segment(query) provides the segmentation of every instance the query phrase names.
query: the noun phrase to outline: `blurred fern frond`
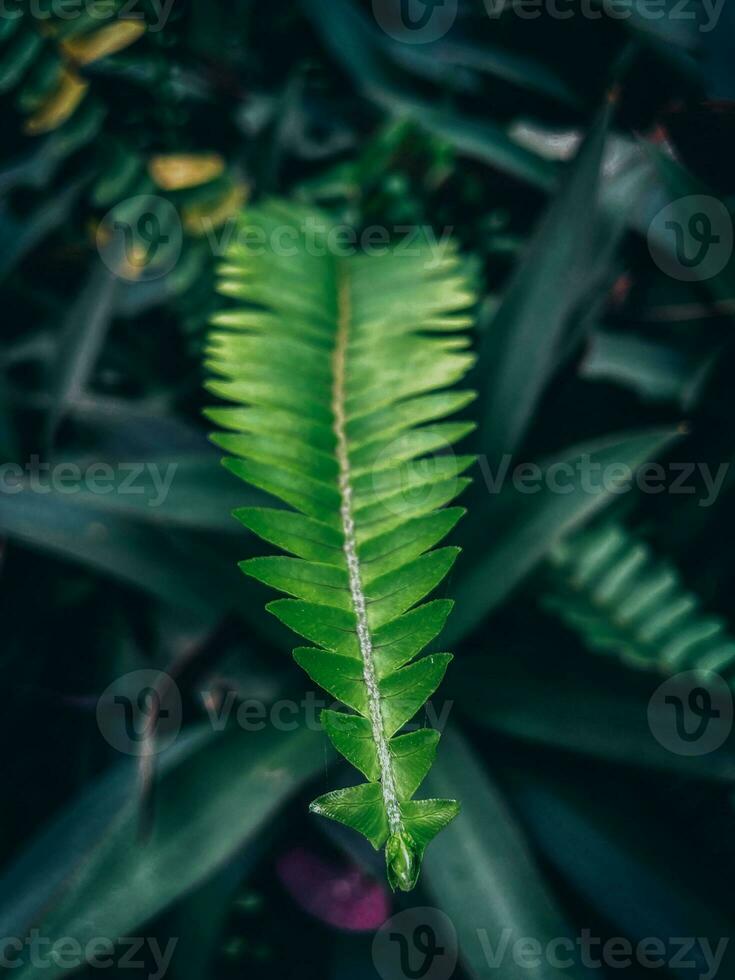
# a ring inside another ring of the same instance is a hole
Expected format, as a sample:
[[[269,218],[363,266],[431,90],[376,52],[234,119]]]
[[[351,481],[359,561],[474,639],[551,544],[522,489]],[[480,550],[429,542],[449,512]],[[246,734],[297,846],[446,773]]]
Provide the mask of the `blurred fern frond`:
[[[541,601],[543,607],[559,616],[592,650],[615,655],[632,666],[668,673],[684,670],[717,671],[735,681],[735,644],[723,619],[703,612],[699,598],[685,588],[677,570],[670,562],[657,558],[648,545],[618,523],[607,523],[583,531],[559,543],[547,557],[550,574]]]
[[[412,799],[433,763],[439,735],[430,728],[399,734],[436,690],[452,657],[444,652],[414,659],[440,632],[453,604],[445,599],[418,604],[442,582],[457,558],[458,548],[434,549],[462,516],[461,508],[441,509],[462,491],[473,456],[455,455],[449,448],[473,429],[472,423],[440,421],[469,403],[473,394],[448,390],[474,363],[465,333],[474,296],[457,255],[432,256],[426,244],[406,254],[334,255],[329,219],[293,206],[273,204],[247,211],[221,272],[220,291],[238,300],[237,308],[216,315],[208,349],[208,369],[220,377],[208,389],[236,406],[209,410],[209,417],[227,432],[213,436],[215,443],[233,455],[223,462],[234,474],[287,505],[288,509],[246,508],[234,514],[250,531],[293,556],[253,558],[240,566],[247,575],[292,597],[269,604],[269,612],[318,647],[297,648],[293,657],[311,678],[354,713],[324,710],[321,721],[337,750],[368,779],[367,783],[325,794],[311,808],[360,832],[378,849],[385,845],[389,884],[407,890],[415,886],[425,846],[458,812],[456,801]]]

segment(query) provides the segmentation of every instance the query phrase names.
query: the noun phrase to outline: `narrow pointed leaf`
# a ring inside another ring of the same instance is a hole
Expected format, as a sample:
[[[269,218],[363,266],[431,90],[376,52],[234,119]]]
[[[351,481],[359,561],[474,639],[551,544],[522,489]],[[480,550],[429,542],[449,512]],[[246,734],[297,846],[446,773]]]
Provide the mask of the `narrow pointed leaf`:
[[[557,363],[562,337],[570,315],[590,286],[590,276],[597,256],[593,244],[603,217],[599,202],[600,179],[609,115],[607,110],[597,120],[579,153],[565,187],[553,200],[526,254],[505,294],[502,305],[487,335],[482,353],[481,367],[487,379],[482,444],[489,460],[494,465],[506,454],[513,454],[518,450],[532,417],[534,408]]]
[[[508,949],[532,936],[544,948],[558,938],[573,935],[547,886],[519,824],[492,778],[470,747],[457,733],[448,732],[442,742],[436,763],[427,782],[428,791],[439,796],[461,792],[463,805],[460,816],[426,853],[425,880],[432,903],[443,910],[455,923],[463,965],[472,980],[519,980],[527,976],[539,980],[579,980],[590,975],[587,970],[570,963],[569,969],[556,969],[549,961],[539,958],[539,969],[530,969],[509,955],[497,963],[488,958],[491,950],[499,951],[506,943]],[[430,812],[424,815],[422,830],[431,828],[432,816]]]
[[[34,928],[50,945],[75,940],[86,955],[93,955],[101,937],[128,937],[210,877],[259,836],[290,796],[324,765],[324,754],[314,733],[245,732],[236,727],[218,736],[203,729],[182,737],[159,756],[156,819],[152,837],[144,843],[140,840],[140,810],[136,766],[126,761],[109,772],[75,802],[18,857],[0,880],[0,924],[3,936],[25,936]],[[40,963],[28,944],[18,956],[12,975],[25,980],[69,976],[69,969],[60,958],[49,957]]]

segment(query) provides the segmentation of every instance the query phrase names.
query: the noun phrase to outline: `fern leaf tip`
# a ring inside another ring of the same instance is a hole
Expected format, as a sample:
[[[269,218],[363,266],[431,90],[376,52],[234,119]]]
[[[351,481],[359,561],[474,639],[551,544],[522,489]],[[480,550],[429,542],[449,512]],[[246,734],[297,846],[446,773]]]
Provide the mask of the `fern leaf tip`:
[[[405,831],[400,831],[391,835],[386,846],[385,854],[388,882],[393,892],[399,891],[408,892],[413,890],[417,883],[420,872],[421,862],[421,854],[411,836]]]

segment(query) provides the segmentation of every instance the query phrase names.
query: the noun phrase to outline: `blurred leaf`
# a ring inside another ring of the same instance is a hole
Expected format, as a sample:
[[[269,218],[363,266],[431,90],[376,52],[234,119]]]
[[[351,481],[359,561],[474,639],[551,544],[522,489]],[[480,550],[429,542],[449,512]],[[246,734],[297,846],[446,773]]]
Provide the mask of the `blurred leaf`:
[[[673,48],[669,55],[681,63],[685,53],[693,53],[700,47],[701,41],[699,18],[701,17],[698,3],[693,9],[684,12],[676,0],[664,0],[660,16],[652,17],[644,0],[630,0],[626,5],[628,16],[624,18],[626,26],[631,32],[656,43],[664,51]],[[602,7],[612,19],[618,19],[620,15],[621,5],[613,0],[602,0]]]
[[[153,398],[143,401],[134,401],[106,396],[94,392],[83,394],[69,409],[70,416],[79,427],[92,434],[95,447],[101,458],[126,459],[178,459],[202,453],[206,443],[205,433],[171,410],[169,406]],[[216,464],[213,478],[216,479]]]
[[[704,70],[707,98],[719,102],[735,100],[735,71],[731,55],[731,40],[735,30],[735,8],[725,3],[720,10],[718,22],[705,35],[703,40]]]
[[[480,355],[479,372],[485,392],[482,408],[482,448],[491,462],[496,463],[506,453],[513,453],[519,448],[541,394],[556,364],[562,337],[570,316],[590,287],[590,273],[596,257],[592,246],[602,219],[599,203],[600,172],[610,113],[604,112],[592,128],[574,163],[565,187],[553,200],[507,289],[501,306],[487,332]]]
[[[231,860],[201,886],[176,903],[167,922],[170,926],[172,935],[179,936],[172,962],[172,969],[175,980],[201,980],[216,969],[216,961],[220,954],[223,936],[232,907],[237,888],[250,869],[262,850],[262,832],[251,845],[246,848],[243,858]]]
[[[564,651],[549,659],[550,649],[514,648],[509,651],[497,649],[458,659],[453,674],[449,675],[452,696],[473,721],[512,738],[581,756],[672,775],[677,774],[697,779],[731,783],[735,778],[735,738],[731,737],[719,750],[698,757],[684,756],[671,751],[656,740],[649,724],[648,707],[651,696],[661,682],[660,676],[621,670],[616,664],[581,664],[578,657],[571,663],[560,664]],[[670,722],[670,715],[660,717],[658,731],[665,731]]]
[[[124,759],[111,768],[86,790],[44,830],[40,833],[25,852],[17,857],[0,879],[0,929],[3,937],[21,936],[28,927],[43,917],[49,897],[63,892],[77,869],[94,856],[96,844],[115,829],[117,819],[121,813],[129,819],[137,812],[138,760]],[[158,756],[158,766],[161,777],[202,749],[213,736],[205,728],[200,729],[179,738],[176,743]]]
[[[653,936],[663,942],[665,951],[662,956],[673,976],[685,979],[692,976],[729,976],[735,962],[735,950],[730,948],[734,925],[731,913],[719,908],[707,890],[707,872],[696,858],[682,853],[682,835],[667,824],[669,805],[641,807],[640,783],[630,785],[609,773],[590,773],[581,785],[578,778],[551,778],[541,770],[529,778],[514,780],[513,796],[536,843],[542,850],[546,859],[577,893],[587,909],[596,911],[611,927],[615,936],[625,936],[633,945]],[[715,883],[723,868],[718,859],[713,876]],[[716,962],[714,954],[724,955],[722,962]],[[686,957],[680,952],[686,943]],[[699,828],[693,828],[695,840]]]
[[[547,980],[582,976],[577,970],[555,969],[540,956],[535,968],[519,964],[509,953],[514,943],[523,938],[532,937],[544,947],[554,938],[567,935],[569,930],[533,859],[523,834],[500,792],[465,741],[457,733],[446,733],[427,787],[432,795],[455,797],[463,802],[460,817],[428,848],[425,860],[426,883],[435,901],[452,920],[458,933],[461,957],[471,977],[481,980],[520,980],[524,978]],[[506,948],[499,965],[492,964],[487,954]]]
[[[103,505],[106,497],[99,497],[100,504],[80,503],[76,498],[53,492],[40,493],[26,487],[20,491],[0,494],[0,531],[16,541],[98,570],[144,590],[164,601],[208,613],[214,610],[224,611],[236,605],[239,581],[237,570],[233,569],[221,544],[216,550],[179,529],[169,534],[166,529],[126,518]]]
[[[447,37],[419,46],[392,40],[386,36],[383,42],[390,56],[408,68],[449,85],[459,69],[469,69],[495,76],[510,83],[570,106],[580,106],[581,96],[555,72],[540,61],[498,45],[453,41]]]
[[[7,396],[8,392],[5,367],[0,364],[0,456],[3,460],[17,458],[18,449],[17,440],[17,432],[14,426],[12,413]]]
[[[34,145],[32,149],[19,158],[15,158],[0,168],[0,195],[4,195],[20,186],[30,185],[39,186],[50,181],[58,162],[58,157],[50,151],[49,143],[45,143],[40,146]]]
[[[12,213],[7,201],[0,201],[0,272],[0,280],[6,277],[25,256],[50,232],[66,221],[78,201],[86,180],[82,179],[71,182],[61,190],[56,192],[51,199],[39,205],[30,215],[21,217]]]
[[[475,628],[518,584],[557,541],[601,510],[618,494],[626,478],[619,473],[614,480],[611,473],[622,468],[632,473],[646,461],[662,452],[678,434],[670,428],[610,437],[606,440],[574,447],[541,464],[537,492],[514,488],[511,471],[499,492],[487,486],[488,503],[480,503],[483,490],[478,481],[477,502],[464,526],[468,550],[475,553],[464,565],[461,579],[455,588],[457,604],[443,635],[448,644],[457,643]],[[548,482],[548,475],[560,467],[569,479],[563,492],[555,492]],[[591,472],[606,473],[610,479],[586,486],[581,473],[586,466]],[[499,478],[501,469],[491,473],[485,464],[484,477]],[[502,465],[513,466],[509,456]]]
[[[684,410],[695,402],[715,362],[715,356],[699,357],[668,344],[634,334],[599,329],[592,334],[584,359],[580,366],[580,377],[592,381],[609,381],[629,388],[646,401],[676,401]]]
[[[94,370],[112,320],[119,287],[119,279],[102,261],[95,261],[84,286],[68,310],[60,329],[57,350],[53,359],[49,382],[51,402],[46,422],[46,442],[51,445],[57,427],[69,405],[74,403],[82,393]]]
[[[392,114],[409,118],[433,134],[449,141],[462,153],[513,175],[543,189],[551,189],[557,179],[554,165],[514,142],[501,126],[489,121],[471,119],[446,109],[439,109],[399,84],[376,50],[376,32],[351,0],[333,0],[328,18],[324,16],[322,5],[316,0],[301,0],[314,26],[334,55],[353,78],[358,88]]]
[[[704,609],[699,595],[688,590],[676,565],[659,557],[644,538],[617,521],[606,521],[565,538],[551,550],[547,558],[548,575],[541,589],[541,603],[544,609],[559,617],[571,631],[576,632],[588,650],[618,657],[627,666],[653,671],[662,676],[675,676],[681,671],[697,671],[704,688],[721,678],[734,687],[735,640],[725,620]]]
[[[112,515],[137,519],[149,525],[178,527],[198,531],[240,534],[243,526],[233,517],[233,511],[242,506],[263,504],[267,497],[250,488],[241,488],[219,463],[219,453],[206,451],[194,454],[182,453],[176,458],[141,458],[135,461],[113,461],[106,463],[99,460],[71,459],[56,459],[51,465],[61,467],[71,465],[83,473],[97,466],[108,466],[116,475],[104,490],[93,489],[93,476],[74,493],[74,503],[82,507],[98,508]]]
[[[24,854],[0,883],[5,910],[0,915],[4,936],[24,936],[33,925],[50,941],[71,936],[83,945],[98,936],[114,941],[138,928],[212,873],[265,827],[291,794],[324,766],[324,747],[321,735],[305,730],[287,734],[270,729],[256,734],[237,729],[216,738],[210,735],[187,743],[183,754],[178,747],[168,765],[164,759],[157,789],[155,826],[148,842],[139,841],[137,796],[131,789],[130,766],[124,766],[103,780]],[[50,963],[38,967],[25,959],[16,973],[17,978],[44,976],[49,980],[66,972]],[[114,793],[118,805],[111,811],[108,798]],[[52,854],[61,871],[48,864]],[[105,800],[104,817],[100,820],[100,802]]]
[[[502,127],[488,120],[472,118],[447,110],[436,109],[419,101],[403,102],[402,111],[431,133],[448,141],[461,153],[471,158],[476,159],[544,191],[551,191],[557,186],[558,174],[556,164],[525,148],[511,139]]]
[[[93,139],[100,127],[104,114],[103,106],[86,104],[83,110],[67,123],[45,136],[34,138],[28,151],[12,159],[0,168],[0,195],[4,195],[17,188],[27,186],[39,189],[48,187],[61,163],[76,150]]]

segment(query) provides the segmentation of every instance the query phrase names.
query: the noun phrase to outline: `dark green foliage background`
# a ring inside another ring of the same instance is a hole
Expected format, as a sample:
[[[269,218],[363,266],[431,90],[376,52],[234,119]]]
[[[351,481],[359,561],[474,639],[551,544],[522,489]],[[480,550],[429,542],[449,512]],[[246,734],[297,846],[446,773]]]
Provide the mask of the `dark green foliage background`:
[[[115,140],[137,153],[218,152],[227,160],[227,180],[247,182],[253,197],[276,194],[316,203],[354,225],[449,227],[479,268],[477,450],[493,468],[504,451],[519,463],[598,454],[604,462],[725,464],[733,461],[734,267],[699,285],[666,277],[653,262],[644,237],[652,218],[669,200],[704,192],[729,204],[735,188],[731,9],[706,33],[693,21],[487,17],[480,2],[462,2],[450,35],[427,47],[391,41],[377,26],[368,3],[175,0],[164,28],[86,69],[95,117],[84,140],[25,136],[18,96],[24,81],[4,87],[0,186],[1,345],[0,444],[5,462],[142,463],[179,466],[164,505],[148,507],[151,495],[0,492],[4,779],[0,935],[24,935],[34,923],[63,936],[90,910],[105,916],[91,935],[182,936],[170,971],[175,980],[233,976],[366,977],[374,975],[368,937],[340,933],[310,919],[285,892],[274,871],[280,855],[301,844],[334,863],[353,860],[381,876],[373,855],[307,816],[307,800],[327,788],[323,737],[303,732],[226,733],[199,746],[180,741],[182,759],[163,757],[154,787],[102,739],[95,718],[96,697],[117,677],[143,667],[171,670],[182,691],[186,732],[198,731],[206,720],[199,692],[220,685],[244,699],[302,698],[305,682],[288,655],[292,639],[262,610],[267,593],[239,575],[235,562],[259,550],[228,515],[249,492],[220,469],[202,423],[201,352],[208,315],[218,307],[207,240],[187,238],[179,265],[161,280],[134,284],[113,280],[94,246],[94,228],[105,213],[97,193]],[[700,480],[693,495],[490,494],[478,469],[459,538],[466,549],[445,590],[458,601],[445,640],[457,657],[441,694],[454,702],[435,777],[436,792],[462,798],[464,814],[430,849],[420,890],[394,906],[437,905],[452,918],[460,936],[463,975],[511,980],[587,973],[486,966],[475,930],[547,938],[588,930],[603,937],[731,936],[735,742],[694,760],[663,749],[647,727],[646,704],[662,678],[593,652],[543,604],[552,572],[544,557],[559,540],[607,510],[673,565],[707,612],[729,617],[735,575],[732,474],[710,508]],[[557,158],[558,134],[589,134],[575,161]],[[77,876],[99,839],[106,842],[84,889]],[[53,824],[46,850],[34,842],[66,807],[73,814],[69,827]],[[532,150],[508,135],[519,119],[536,135]],[[619,161],[598,178],[603,142]]]

